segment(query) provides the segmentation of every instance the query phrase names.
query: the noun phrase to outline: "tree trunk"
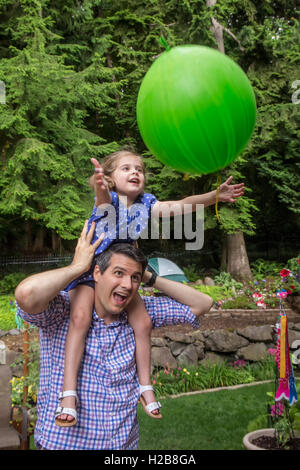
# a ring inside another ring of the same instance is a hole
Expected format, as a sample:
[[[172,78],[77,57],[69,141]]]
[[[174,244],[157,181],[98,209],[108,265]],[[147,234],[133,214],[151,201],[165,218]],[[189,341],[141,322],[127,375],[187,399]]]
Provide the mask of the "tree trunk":
[[[221,272],[226,272],[227,270],[227,240],[225,236],[225,234],[223,234],[222,241],[222,250],[220,268]]]
[[[38,230],[36,235],[35,238],[33,246],[33,252],[36,253],[43,252],[45,249],[44,245],[45,235],[45,229],[42,227],[41,226]]]
[[[24,244],[24,251],[27,252],[32,252],[33,245],[32,230],[31,222],[30,221],[26,221],[25,225]]]
[[[58,253],[61,254],[62,252],[62,247],[61,238],[53,229],[51,233],[52,250],[54,253]]]
[[[227,239],[223,246],[222,252],[221,269],[224,270],[224,266],[227,265],[227,270],[235,279],[240,281],[251,280],[253,279],[249,263],[243,232],[239,231],[236,234],[227,235]],[[223,33],[225,31],[235,39],[241,48],[241,44],[231,31],[223,27],[213,16],[211,29],[217,42],[219,51],[225,54],[224,40]],[[217,0],[206,0],[206,7],[210,8],[216,5]]]
[[[227,270],[232,276],[232,277],[238,281],[248,281],[253,279],[252,273],[250,267],[243,232],[239,231],[236,234],[227,234]]]

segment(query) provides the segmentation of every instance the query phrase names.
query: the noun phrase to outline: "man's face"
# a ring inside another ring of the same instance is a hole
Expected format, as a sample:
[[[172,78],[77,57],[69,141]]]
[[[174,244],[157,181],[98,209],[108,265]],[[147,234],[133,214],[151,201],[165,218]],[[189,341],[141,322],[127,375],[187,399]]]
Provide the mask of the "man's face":
[[[113,254],[110,260],[110,264],[102,275],[97,264],[94,271],[95,289],[95,308],[99,317],[104,319],[106,324],[113,322],[120,313],[127,307],[134,297],[139,287],[142,277],[142,265],[134,260],[123,254]]]

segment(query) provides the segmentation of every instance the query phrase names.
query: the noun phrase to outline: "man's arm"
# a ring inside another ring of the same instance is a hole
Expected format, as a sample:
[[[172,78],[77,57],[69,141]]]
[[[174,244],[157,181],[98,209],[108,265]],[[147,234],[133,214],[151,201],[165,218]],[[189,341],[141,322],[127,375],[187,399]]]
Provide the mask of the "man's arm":
[[[72,281],[84,273],[90,268],[96,248],[99,246],[103,239],[104,235],[100,236],[98,240],[91,246],[91,242],[95,228],[94,222],[87,234],[88,221],[86,221],[80,237],[77,243],[73,260],[71,265],[53,270],[48,271],[31,276],[22,281],[17,287],[15,293],[15,298],[20,308],[30,314],[36,314],[46,310],[51,300]]]
[[[206,193],[198,195],[189,196],[180,200],[176,201],[157,201],[154,205],[152,214],[156,217],[164,217],[164,209],[166,214],[170,214],[169,210],[173,208],[175,209],[175,213],[170,215],[177,215],[184,212],[184,205],[188,204],[192,206],[192,211],[195,211],[197,205],[202,204],[206,207],[212,205],[216,203],[217,194],[217,190],[213,190],[213,191]],[[218,202],[229,202],[233,203],[240,197],[244,194],[244,183],[235,184],[231,184],[233,178],[231,175],[224,183],[220,185],[218,195]]]
[[[212,298],[209,296],[185,284],[174,281],[158,276],[153,286],[161,291],[168,296],[181,303],[190,307],[191,310],[197,317],[206,313],[210,310],[214,302]],[[146,282],[151,278],[152,274],[145,270],[143,281]]]

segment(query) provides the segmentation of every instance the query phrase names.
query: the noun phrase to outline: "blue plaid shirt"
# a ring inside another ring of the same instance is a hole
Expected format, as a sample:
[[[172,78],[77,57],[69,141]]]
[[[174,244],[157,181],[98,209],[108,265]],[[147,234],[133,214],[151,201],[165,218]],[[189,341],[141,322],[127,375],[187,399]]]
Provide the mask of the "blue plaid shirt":
[[[94,450],[107,449],[112,450],[123,449],[132,450],[137,449],[139,434],[137,418],[137,404],[139,396],[135,357],[135,348],[134,333],[127,320],[125,311],[112,323],[108,325],[93,312],[92,322],[87,336],[84,355],[78,378],[77,392],[79,397],[78,422],[74,427],[57,427],[54,422],[54,413],[58,403],[58,394],[62,390],[64,374],[64,352],[69,323],[70,306],[69,297],[65,291],[51,301],[47,310],[41,313],[33,315],[27,314],[18,307],[18,314],[26,321],[40,327],[40,378],[37,405],[38,418],[35,429],[35,441],[45,449],[77,449]],[[197,329],[199,321],[189,308],[167,297],[143,297],[154,327],[189,322]]]

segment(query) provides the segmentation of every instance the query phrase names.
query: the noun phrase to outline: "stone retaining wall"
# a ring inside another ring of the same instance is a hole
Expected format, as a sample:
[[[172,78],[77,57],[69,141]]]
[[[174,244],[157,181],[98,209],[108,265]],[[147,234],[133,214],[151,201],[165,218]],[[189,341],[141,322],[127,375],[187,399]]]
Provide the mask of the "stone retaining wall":
[[[202,331],[198,330],[187,333],[171,332],[165,332],[162,337],[151,337],[152,346],[151,353],[152,368],[157,367],[166,367],[166,363],[171,368],[182,366],[197,365],[198,362],[209,361],[214,363],[226,360],[232,360],[243,359],[247,361],[262,361],[268,354],[268,348],[276,349],[276,330],[275,323],[278,317],[278,311],[273,325],[249,326],[243,328],[231,329],[208,330]],[[289,320],[289,338],[290,350],[294,353],[296,358],[300,361],[300,323],[294,323]]]

